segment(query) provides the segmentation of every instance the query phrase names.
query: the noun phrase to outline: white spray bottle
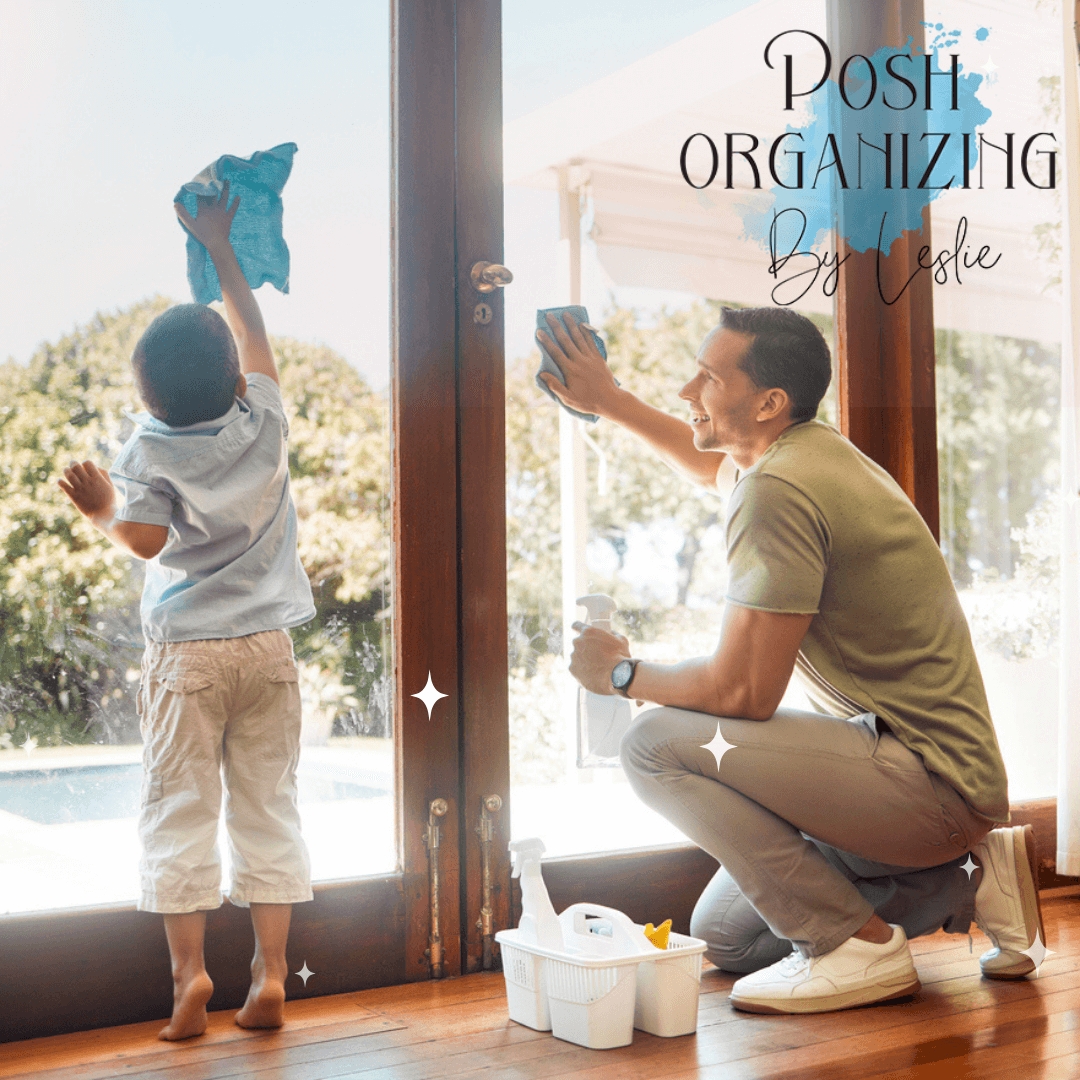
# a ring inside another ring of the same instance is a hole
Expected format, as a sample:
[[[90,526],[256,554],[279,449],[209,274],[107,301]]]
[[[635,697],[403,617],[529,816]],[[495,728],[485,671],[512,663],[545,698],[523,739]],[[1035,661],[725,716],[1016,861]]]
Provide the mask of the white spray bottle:
[[[618,695],[602,695],[580,688],[578,696],[578,768],[619,765],[619,750],[622,737],[631,725],[632,717],[630,701]],[[586,608],[588,624],[611,631],[611,615],[616,611],[616,603],[610,596],[603,594],[591,594],[578,598],[577,603]]]
[[[560,951],[564,948],[562,929],[549,897],[541,872],[541,857],[546,847],[538,837],[510,842],[509,848],[513,855],[513,865],[512,876],[520,879],[523,911],[519,926],[522,935],[530,937],[541,947]]]

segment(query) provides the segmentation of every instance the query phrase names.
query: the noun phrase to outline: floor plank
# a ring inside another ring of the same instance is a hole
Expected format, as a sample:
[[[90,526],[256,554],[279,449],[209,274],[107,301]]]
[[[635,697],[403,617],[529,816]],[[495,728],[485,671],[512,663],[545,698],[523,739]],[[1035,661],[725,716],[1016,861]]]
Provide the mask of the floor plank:
[[[664,1040],[638,1032],[631,1047],[592,1052],[508,1021],[502,976],[496,973],[289,1002],[287,1027],[275,1032],[248,1032],[234,1026],[234,1011],[212,1013],[207,1035],[178,1045],[156,1041],[157,1022],[0,1045],[0,1080],[110,1080],[119,1076],[136,1080],[404,1080],[644,1080],[769,1080],[951,1080],[958,1077],[992,1080],[1075,1080],[1080,1074],[1080,895],[1059,895],[1043,900],[1052,950],[1036,977],[1009,983],[981,979],[976,958],[988,945],[978,932],[969,939],[939,934],[912,943],[923,989],[910,1000],[832,1014],[780,1017],[737,1013],[727,1002],[734,977],[710,968],[703,974],[697,1036]]]

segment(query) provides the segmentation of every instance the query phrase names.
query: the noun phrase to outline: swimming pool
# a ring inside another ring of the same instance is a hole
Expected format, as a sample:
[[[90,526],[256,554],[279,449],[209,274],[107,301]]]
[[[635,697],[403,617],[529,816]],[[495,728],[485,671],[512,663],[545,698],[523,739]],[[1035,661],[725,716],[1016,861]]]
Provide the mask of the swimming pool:
[[[0,809],[43,825],[131,818],[138,816],[142,778],[142,764],[75,765],[56,768],[22,769],[0,772]],[[300,805],[385,797],[389,791],[389,778],[373,773],[358,775],[319,764],[306,764],[302,759],[298,772],[298,792]]]

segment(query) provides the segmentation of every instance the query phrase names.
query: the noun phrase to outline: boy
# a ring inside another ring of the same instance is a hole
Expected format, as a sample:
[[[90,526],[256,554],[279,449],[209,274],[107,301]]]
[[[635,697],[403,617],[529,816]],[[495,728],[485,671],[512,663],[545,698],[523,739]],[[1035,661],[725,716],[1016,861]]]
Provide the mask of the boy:
[[[172,1041],[202,1034],[207,1026],[206,1006],[213,989],[203,958],[206,910],[221,905],[220,870],[216,841],[224,763],[227,824],[233,868],[230,901],[250,908],[256,940],[250,993],[234,1020],[244,1028],[281,1026],[291,903],[312,899],[308,854],[300,833],[295,778],[299,750],[300,702],[289,628],[314,617],[311,589],[297,554],[296,512],[289,493],[285,419],[276,366],[258,306],[228,239],[239,199],[229,208],[227,182],[218,198],[200,199],[196,219],[177,203],[174,210],[189,232],[206,247],[220,279],[228,324],[209,307],[191,304],[170,308],[150,325],[133,352],[133,366],[145,413],[107,475],[89,461],[70,465],[58,483],[78,509],[113,543],[148,562],[140,614],[147,643],[137,704],[143,733],[145,774],[139,825],[142,846],[140,910],[163,912],[174,981],[174,1013],[158,1037]]]

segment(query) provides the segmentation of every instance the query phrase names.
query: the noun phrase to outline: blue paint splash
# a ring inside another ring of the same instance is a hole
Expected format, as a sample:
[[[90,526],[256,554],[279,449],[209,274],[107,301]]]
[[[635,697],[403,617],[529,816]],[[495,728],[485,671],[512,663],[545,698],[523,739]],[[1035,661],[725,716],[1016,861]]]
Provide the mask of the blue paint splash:
[[[953,188],[963,184],[963,133],[972,135],[990,119],[991,111],[977,99],[983,76],[966,72],[958,62],[957,110],[952,110],[951,55],[938,56],[938,50],[957,45],[962,35],[936,23],[934,38],[926,47],[932,58],[931,110],[925,110],[925,61],[910,39],[904,47],[882,47],[870,59],[877,75],[877,88],[871,103],[859,111],[843,103],[837,83],[831,80],[810,99],[810,112],[801,126],[791,126],[777,155],[777,171],[783,184],[734,205],[743,223],[743,236],[768,248],[774,227],[773,244],[782,251],[807,250],[827,238],[834,225],[855,252],[878,248],[885,255],[902,232],[921,229],[923,211],[951,179]],[[848,68],[846,84],[848,99],[858,106],[870,95],[871,73],[861,60]],[[916,86],[917,98],[908,108],[900,108],[912,98],[910,90],[886,74],[886,64],[892,56],[906,57],[893,66]],[[901,160],[904,134],[908,145],[907,189],[902,189]],[[922,189],[918,185],[945,135],[949,136]],[[978,161],[977,138],[970,139],[969,176]],[[796,151],[803,152],[803,187],[797,188]],[[890,133],[891,163],[887,182],[883,149]],[[844,196],[838,222],[839,194]]]

